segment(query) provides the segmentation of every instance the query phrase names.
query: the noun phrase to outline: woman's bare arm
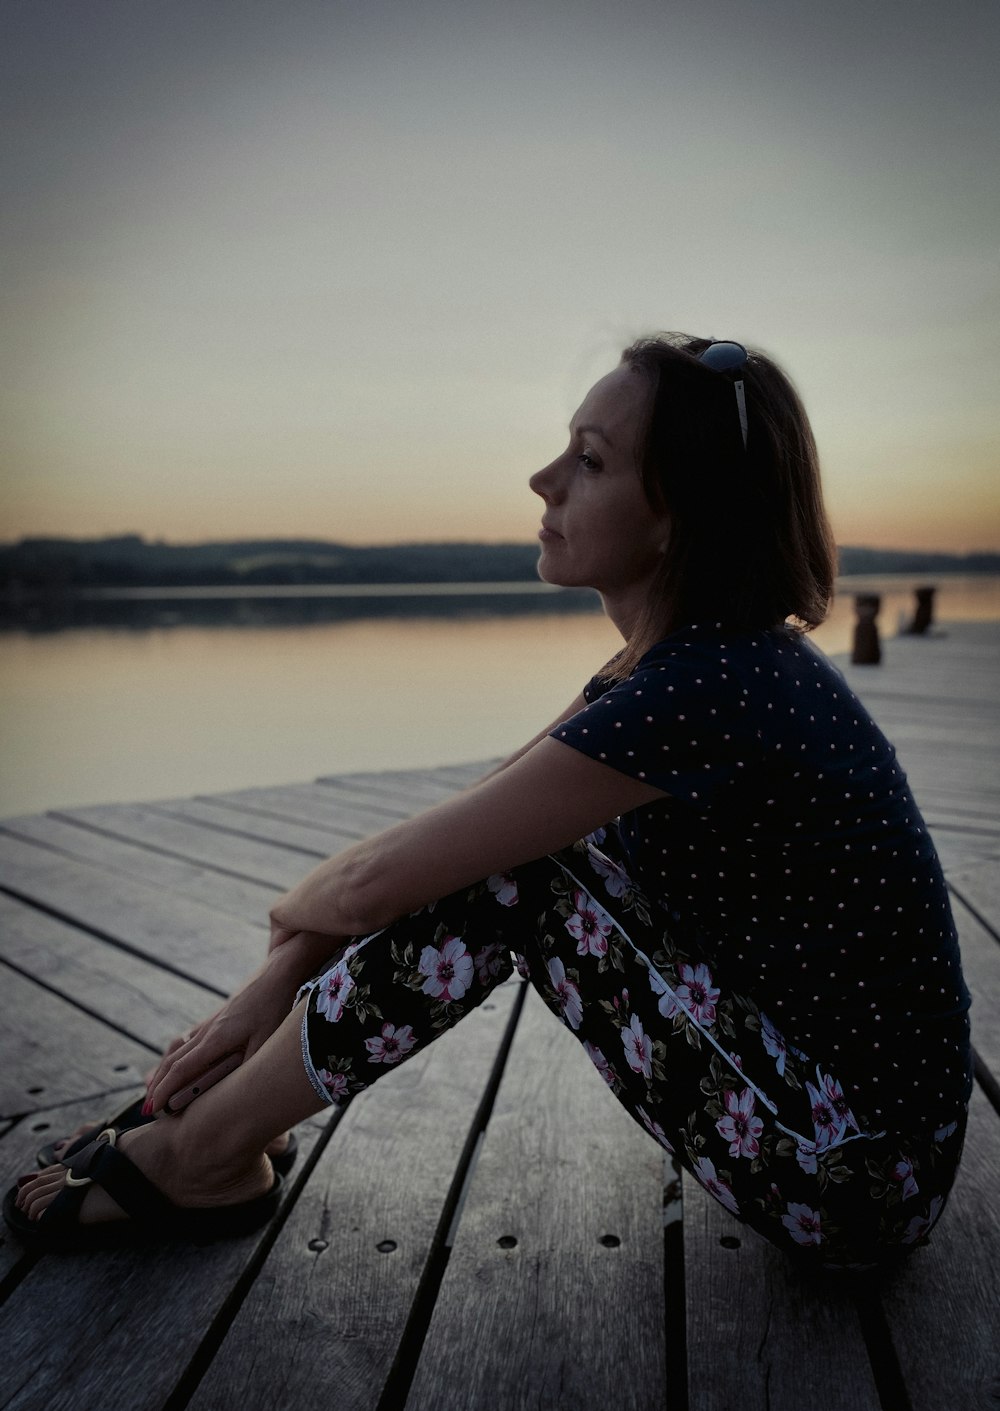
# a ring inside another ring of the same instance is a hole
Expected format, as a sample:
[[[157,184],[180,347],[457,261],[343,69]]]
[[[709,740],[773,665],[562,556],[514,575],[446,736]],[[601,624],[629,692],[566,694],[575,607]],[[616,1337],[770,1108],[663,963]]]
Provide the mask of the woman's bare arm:
[[[526,744],[521,747],[501,763],[468,787],[473,788],[505,770],[525,755],[550,734],[550,732],[584,708],[587,703],[582,693],[547,726]]]
[[[368,933],[440,896],[566,846],[622,813],[665,796],[663,792],[590,758],[569,746],[546,736],[505,767],[464,792],[324,862],[276,904],[271,911],[272,926],[292,932],[315,931],[338,936]]]

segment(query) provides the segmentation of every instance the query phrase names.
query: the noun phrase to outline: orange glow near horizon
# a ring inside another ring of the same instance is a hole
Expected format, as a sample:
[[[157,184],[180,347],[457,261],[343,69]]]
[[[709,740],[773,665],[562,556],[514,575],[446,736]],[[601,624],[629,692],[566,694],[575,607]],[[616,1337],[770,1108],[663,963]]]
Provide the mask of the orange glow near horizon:
[[[573,408],[634,338],[663,328],[738,340],[774,355],[795,381],[815,428],[838,542],[959,552],[1000,550],[1000,427],[995,386],[996,183],[989,183],[999,90],[994,73],[1000,7],[904,6],[903,0],[804,8],[798,0],[680,6],[625,0],[615,7],[427,1],[422,6],[174,0],[168,5],[81,4],[19,5],[4,53],[8,119],[0,169],[9,216],[0,235],[6,278],[0,369],[6,404],[0,424],[0,532],[5,537],[131,533],[178,542],[247,538],[318,538],[352,544],[462,540],[531,542],[540,518],[527,477],[561,450]]]

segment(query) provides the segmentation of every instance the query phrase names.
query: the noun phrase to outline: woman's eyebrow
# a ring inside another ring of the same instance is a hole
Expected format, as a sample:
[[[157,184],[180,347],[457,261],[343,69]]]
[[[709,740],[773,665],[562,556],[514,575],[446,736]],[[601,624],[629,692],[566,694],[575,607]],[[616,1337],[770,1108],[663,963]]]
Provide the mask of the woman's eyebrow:
[[[592,433],[598,435],[609,447],[613,448],[613,443],[602,428],[594,424],[586,424],[575,427],[570,427],[571,434],[580,434],[586,432]]]

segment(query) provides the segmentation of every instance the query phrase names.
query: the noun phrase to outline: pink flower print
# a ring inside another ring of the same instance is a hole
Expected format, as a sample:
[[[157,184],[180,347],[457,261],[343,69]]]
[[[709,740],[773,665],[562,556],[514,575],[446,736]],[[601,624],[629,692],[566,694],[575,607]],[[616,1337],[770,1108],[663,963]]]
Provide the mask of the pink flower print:
[[[605,955],[608,949],[607,938],[612,928],[611,918],[584,892],[575,890],[572,901],[577,911],[565,922],[566,930],[578,942],[577,953],[582,956],[588,955],[601,956]]]
[[[701,963],[694,967],[684,963],[679,966],[679,974],[682,982],[677,989],[677,997],[692,1016],[702,1023],[707,1024],[713,1023],[716,1017],[715,1005],[721,990],[712,987],[712,976],[707,966]]]
[[[901,1186],[901,1199],[906,1200],[919,1193],[919,1188],[914,1176],[912,1164],[905,1158],[896,1163],[892,1175],[892,1180]]]
[[[369,1052],[369,1063],[393,1064],[400,1061],[415,1045],[416,1041],[410,1024],[397,1028],[389,1022],[382,1025],[381,1036],[365,1039],[365,1045]]]
[[[347,1079],[345,1074],[341,1073],[334,1074],[325,1069],[319,1069],[317,1073],[317,1077],[330,1094],[332,1099],[339,1100],[345,1096],[347,1091]]]
[[[846,1120],[838,1114],[832,1101],[825,1090],[819,1090],[806,1080],[805,1086],[810,1104],[817,1145],[825,1148],[842,1137],[847,1125]]]
[[[754,1115],[755,1098],[751,1088],[745,1087],[739,1096],[731,1088],[723,1094],[727,1114],[716,1122],[717,1131],[730,1145],[729,1156],[755,1158],[759,1153],[759,1138],[763,1130],[763,1121]]]
[[[578,1029],[582,1020],[582,1004],[578,990],[575,984],[567,978],[563,962],[557,957],[549,961],[547,967],[550,979],[556,994],[558,1004],[563,1017],[572,1029]]]
[[[933,1142],[939,1142],[944,1140],[956,1131],[958,1125],[957,1121],[954,1121],[934,1131],[933,1136]]]
[[[821,1229],[820,1213],[812,1210],[804,1203],[789,1203],[786,1214],[782,1218],[782,1222],[789,1231],[793,1239],[801,1245],[819,1245],[824,1238]]]
[[[784,1075],[786,1061],[788,1049],[784,1036],[777,1030],[767,1016],[762,1011],[760,1017],[762,1038],[765,1049],[768,1054],[776,1059],[776,1070],[779,1076]]]
[[[914,1217],[909,1223],[901,1238],[901,1242],[905,1244],[912,1244],[925,1237],[933,1226],[938,1218],[944,1203],[944,1196],[935,1196],[930,1203],[927,1217]]]
[[[636,1110],[643,1123],[652,1136],[669,1152],[673,1154],[674,1148],[667,1137],[661,1125],[652,1118],[641,1105]]]
[[[606,838],[607,834],[607,829],[603,827],[599,827],[585,837],[583,841],[594,846],[599,848]]]
[[[602,1050],[594,1045],[589,1041],[584,1041],[584,1049],[602,1078],[608,1085],[613,1087],[617,1078]]]
[[[632,890],[632,883],[630,877],[621,865],[608,858],[595,847],[592,846],[588,849],[593,870],[604,879],[607,892],[611,897],[620,898]]]
[[[486,880],[489,891],[495,895],[500,905],[510,907],[518,903],[518,890],[516,881],[512,873],[493,874]]]
[[[501,973],[504,968],[504,947],[498,943],[492,943],[480,949],[475,955],[474,960],[477,978],[481,985],[488,986],[491,980]]]
[[[640,1073],[647,1079],[652,1076],[652,1040],[645,1033],[638,1015],[633,1015],[629,1027],[622,1029],[622,1039],[626,1058],[629,1065],[635,1072]]]
[[[713,1162],[708,1157],[699,1157],[693,1170],[693,1174],[706,1191],[734,1215],[739,1215],[739,1208],[730,1186],[719,1177]]]
[[[355,986],[355,982],[348,972],[346,963],[343,959],[338,965],[324,975],[317,988],[316,1010],[333,1023],[339,1022],[348,999]]]
[[[674,993],[659,974],[655,970],[650,970],[649,975],[651,989],[660,996],[658,1003],[659,1013],[666,1018],[670,1018],[683,1011]]]
[[[424,993],[448,1001],[460,999],[467,991],[473,975],[473,960],[460,937],[450,936],[439,950],[432,945],[423,948],[418,965],[419,972],[427,977],[421,988]]]
[[[839,1121],[856,1131],[860,1130],[858,1122],[848,1105],[840,1082],[830,1074],[822,1074],[817,1066],[817,1076],[819,1080],[821,1094],[825,1097]]]

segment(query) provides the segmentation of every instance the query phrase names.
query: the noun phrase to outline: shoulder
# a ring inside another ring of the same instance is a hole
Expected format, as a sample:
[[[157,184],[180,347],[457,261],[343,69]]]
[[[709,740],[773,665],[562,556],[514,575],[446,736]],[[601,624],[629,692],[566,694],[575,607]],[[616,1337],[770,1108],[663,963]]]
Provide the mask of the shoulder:
[[[595,677],[586,696],[591,703],[603,699],[609,704],[623,704],[645,698],[676,710],[682,698],[695,707],[710,700],[722,700],[734,706],[739,699],[746,699],[765,671],[771,672],[774,655],[793,646],[789,634],[768,632],[727,632],[721,624],[704,625],[690,624],[663,638],[645,653],[629,676],[615,682]]]

